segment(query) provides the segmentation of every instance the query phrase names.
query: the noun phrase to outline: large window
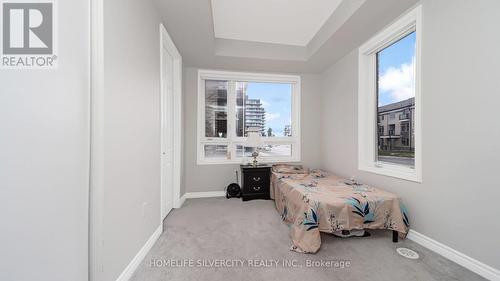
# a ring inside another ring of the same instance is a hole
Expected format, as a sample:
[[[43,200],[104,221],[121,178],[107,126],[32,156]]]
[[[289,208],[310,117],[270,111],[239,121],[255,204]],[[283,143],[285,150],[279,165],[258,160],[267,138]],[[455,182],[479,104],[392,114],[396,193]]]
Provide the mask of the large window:
[[[420,6],[418,6],[364,44],[359,51],[359,84],[358,103],[359,169],[372,172],[414,181],[421,181],[421,116],[420,69],[420,41],[421,35]]]
[[[300,161],[300,77],[296,76],[246,73],[200,70],[198,74],[199,83],[198,114],[198,164],[246,163],[255,148],[245,147],[248,130],[256,130],[260,133],[263,144],[259,149],[259,162],[279,162]]]
[[[415,53],[416,33],[414,31],[376,53],[377,67],[377,116],[382,116],[389,113],[391,117],[385,122],[378,122],[389,127],[389,134],[379,133],[378,136],[377,161],[381,162],[404,165],[410,167],[414,167],[415,163],[414,146],[414,131],[409,129],[414,126],[413,113],[415,110]]]

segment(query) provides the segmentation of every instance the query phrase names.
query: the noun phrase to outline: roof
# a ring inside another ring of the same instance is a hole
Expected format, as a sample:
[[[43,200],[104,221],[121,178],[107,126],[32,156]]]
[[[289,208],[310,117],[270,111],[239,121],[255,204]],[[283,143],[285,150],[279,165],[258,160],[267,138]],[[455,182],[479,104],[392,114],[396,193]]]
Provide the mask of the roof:
[[[414,106],[415,104],[415,98],[412,98],[398,102],[389,104],[379,107],[378,112],[380,113],[384,112],[391,111],[408,107]]]

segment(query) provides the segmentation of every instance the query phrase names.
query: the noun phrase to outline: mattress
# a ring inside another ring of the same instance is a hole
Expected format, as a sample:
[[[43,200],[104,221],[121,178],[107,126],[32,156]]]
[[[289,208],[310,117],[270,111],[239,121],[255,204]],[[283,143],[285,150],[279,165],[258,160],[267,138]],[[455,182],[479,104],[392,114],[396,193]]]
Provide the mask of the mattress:
[[[320,249],[321,243],[320,232],[335,233],[345,230],[384,229],[398,231],[400,238],[405,238],[409,230],[408,212],[397,195],[372,186],[362,185],[355,185],[343,178],[321,171],[280,173],[279,170],[273,169],[271,191],[277,210],[281,216],[282,220],[290,225],[290,235],[292,242],[291,250],[304,253],[315,253]]]

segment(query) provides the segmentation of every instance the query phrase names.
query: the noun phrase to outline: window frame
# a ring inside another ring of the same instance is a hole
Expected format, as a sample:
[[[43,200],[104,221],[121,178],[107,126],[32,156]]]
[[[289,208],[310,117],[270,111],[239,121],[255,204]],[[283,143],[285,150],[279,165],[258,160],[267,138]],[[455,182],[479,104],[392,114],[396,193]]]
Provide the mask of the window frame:
[[[421,5],[417,5],[369,40],[359,48],[358,57],[359,61],[358,102],[358,170],[365,171],[415,182],[422,182],[422,97],[421,88],[422,28]],[[376,59],[377,53],[413,32],[416,32],[415,69],[415,115],[414,120],[415,156],[415,164],[413,168],[407,166],[378,161],[377,156],[377,128],[378,122],[377,110],[378,106],[377,93],[377,64]]]
[[[292,84],[291,103],[291,115],[292,137],[267,137],[263,138],[263,144],[291,144],[292,148],[291,155],[282,157],[267,157],[259,156],[259,162],[264,163],[301,162],[301,131],[300,126],[301,94],[301,80],[299,75],[287,75],[225,71],[198,69],[197,126],[197,165],[224,164],[242,164],[247,157],[237,157],[236,151],[238,145],[244,145],[247,137],[237,137],[236,134],[236,82],[284,83]],[[223,80],[229,83],[227,97],[228,110],[227,117],[227,138],[209,138],[205,136],[205,80]],[[208,144],[221,145],[228,145],[228,157],[221,159],[211,159],[205,158],[204,146]]]

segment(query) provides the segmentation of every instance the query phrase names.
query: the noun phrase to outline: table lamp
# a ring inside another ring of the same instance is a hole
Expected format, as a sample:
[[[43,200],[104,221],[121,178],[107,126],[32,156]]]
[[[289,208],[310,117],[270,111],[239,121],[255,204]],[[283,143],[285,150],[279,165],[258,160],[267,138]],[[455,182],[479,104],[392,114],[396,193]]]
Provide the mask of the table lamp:
[[[263,144],[260,132],[259,133],[259,128],[249,128],[248,130],[247,137],[247,141],[245,142],[245,146],[254,148],[254,150],[252,154],[252,156],[254,159],[252,164],[255,168],[256,167],[258,162],[257,160],[258,154],[259,156],[258,148],[262,147]]]

